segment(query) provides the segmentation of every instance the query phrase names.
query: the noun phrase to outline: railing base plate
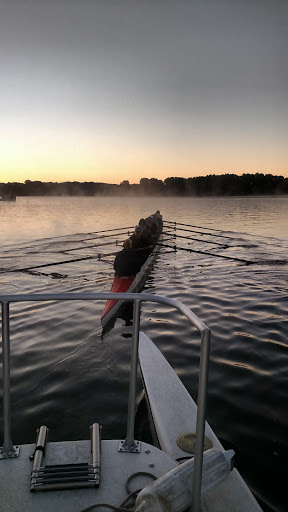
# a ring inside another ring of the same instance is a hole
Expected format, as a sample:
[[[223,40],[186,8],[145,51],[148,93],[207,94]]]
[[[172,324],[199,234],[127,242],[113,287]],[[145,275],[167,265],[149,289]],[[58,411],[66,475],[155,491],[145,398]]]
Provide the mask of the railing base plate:
[[[141,449],[141,443],[138,441],[134,441],[134,445],[133,446],[129,446],[127,442],[124,440],[122,441],[120,441],[118,450],[119,452],[134,453],[140,453]]]
[[[13,446],[13,449],[9,451],[9,453],[8,454],[4,452],[3,453],[3,448],[4,447],[0,448],[0,460],[3,459],[15,458],[19,456],[20,450],[20,445],[15,445],[17,446]]]

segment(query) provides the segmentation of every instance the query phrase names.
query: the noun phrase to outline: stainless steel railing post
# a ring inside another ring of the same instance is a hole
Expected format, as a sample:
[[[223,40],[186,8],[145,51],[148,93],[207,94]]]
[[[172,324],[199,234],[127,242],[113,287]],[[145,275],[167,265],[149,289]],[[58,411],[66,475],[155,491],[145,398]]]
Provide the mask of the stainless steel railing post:
[[[134,428],[136,405],[136,380],[137,376],[138,356],[139,338],[140,316],[140,300],[134,300],[133,317],[133,336],[132,341],[131,364],[128,405],[127,432],[125,443],[126,447],[132,448],[135,446],[134,435]]]
[[[210,342],[211,333],[210,329],[206,328],[201,333],[200,369],[199,374],[197,408],[196,435],[195,445],[194,466],[193,486],[192,497],[192,505],[191,510],[194,512],[200,512],[201,489],[202,473],[205,426],[206,402],[207,395],[208,373],[209,362]]]
[[[19,452],[15,448],[12,443],[11,436],[11,408],[10,385],[10,340],[9,317],[9,302],[2,302],[2,346],[3,368],[3,411],[4,433],[4,437],[2,449],[0,449],[0,458],[8,458],[17,456]]]

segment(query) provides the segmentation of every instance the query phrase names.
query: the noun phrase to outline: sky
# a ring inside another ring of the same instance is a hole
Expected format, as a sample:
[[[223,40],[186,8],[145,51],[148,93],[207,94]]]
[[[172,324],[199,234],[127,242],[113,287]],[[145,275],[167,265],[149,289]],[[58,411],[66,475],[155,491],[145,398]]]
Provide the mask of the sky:
[[[288,0],[0,0],[0,182],[35,180],[59,182],[68,181],[119,183],[125,179],[137,184],[142,177],[164,179],[172,176],[191,177],[211,174],[264,172],[288,177],[288,58]]]

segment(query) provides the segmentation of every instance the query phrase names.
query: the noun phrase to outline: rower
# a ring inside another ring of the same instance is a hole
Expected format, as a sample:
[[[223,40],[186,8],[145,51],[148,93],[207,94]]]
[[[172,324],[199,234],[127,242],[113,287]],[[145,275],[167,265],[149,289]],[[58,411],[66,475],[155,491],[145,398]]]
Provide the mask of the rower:
[[[132,242],[132,248],[142,253],[147,255],[150,254],[153,249],[154,245],[153,244],[146,234],[143,233],[139,225],[137,225],[134,232],[131,236],[130,239]]]
[[[158,224],[154,216],[156,214],[152,214],[154,215],[151,215],[145,219],[146,225],[148,230],[150,231],[151,235],[153,241],[157,241],[158,237]]]
[[[122,277],[127,277],[135,275],[140,271],[141,267],[144,262],[146,258],[141,254],[137,253],[132,247],[132,242],[130,238],[124,241],[122,250],[116,254],[114,262],[114,269],[117,276]]]
[[[157,210],[155,214],[154,215],[155,218],[158,225],[158,232],[161,233],[163,228],[163,218],[161,214],[160,215],[160,210]]]
[[[139,225],[142,235],[146,240],[148,244],[148,246],[151,245],[154,247],[155,243],[157,240],[157,238],[153,236],[148,225],[147,224],[145,219],[143,218],[139,220]]]

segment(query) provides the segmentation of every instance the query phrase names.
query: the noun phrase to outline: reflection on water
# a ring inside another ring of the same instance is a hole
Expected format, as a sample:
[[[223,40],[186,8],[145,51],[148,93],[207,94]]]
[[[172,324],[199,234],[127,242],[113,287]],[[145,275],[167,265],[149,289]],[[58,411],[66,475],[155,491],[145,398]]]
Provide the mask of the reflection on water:
[[[118,317],[125,321],[124,325],[127,326],[132,326],[133,324],[133,303],[126,303],[121,310],[118,315]]]
[[[270,197],[262,196],[256,197],[243,197],[184,198],[146,197],[133,198],[117,197],[18,197],[16,203],[0,202],[1,223],[0,242],[5,245],[24,241],[65,236],[75,233],[93,233],[105,229],[115,228],[115,221],[118,227],[125,226],[135,226],[139,219],[150,214],[159,209],[163,212],[167,220],[177,221],[209,228],[215,228],[226,231],[242,232],[279,238],[288,240],[287,226],[288,208],[288,196]]]
[[[234,448],[236,452],[236,465],[256,495],[266,502],[265,510],[283,512],[287,507],[282,488],[284,462],[288,453],[286,412],[288,395],[287,360],[288,305],[287,234],[281,227],[287,221],[288,198],[239,198],[191,199],[139,198],[125,203],[119,197],[104,210],[105,198],[26,198],[20,198],[13,207],[21,208],[23,220],[15,216],[15,226],[7,216],[1,236],[6,245],[0,257],[0,280],[2,293],[37,293],[110,291],[113,253],[120,249],[116,245],[117,236],[109,236],[104,247],[99,234],[91,234],[107,228],[135,225],[139,218],[159,207],[165,217],[192,225],[210,227],[209,236],[177,230],[176,245],[196,252],[161,247],[161,254],[146,284],[146,291],[183,301],[212,331],[211,357],[207,414],[210,424],[225,446]],[[103,425],[103,438],[125,436],[131,347],[132,321],[130,304],[107,333],[102,332],[100,318],[104,302],[70,303],[24,303],[11,306],[12,407],[13,443],[35,442],[35,430],[42,424],[48,424],[50,440],[87,438],[88,426],[96,421]],[[141,329],[151,337],[163,352],[193,397],[197,399],[199,351],[199,336],[181,316],[166,306],[152,303],[141,306]],[[176,240],[166,235],[166,244],[172,246]],[[232,258],[244,259],[254,262],[249,265]],[[99,262],[99,251],[105,255]],[[222,229],[216,233],[212,229]]]

